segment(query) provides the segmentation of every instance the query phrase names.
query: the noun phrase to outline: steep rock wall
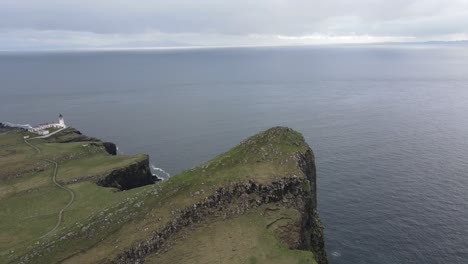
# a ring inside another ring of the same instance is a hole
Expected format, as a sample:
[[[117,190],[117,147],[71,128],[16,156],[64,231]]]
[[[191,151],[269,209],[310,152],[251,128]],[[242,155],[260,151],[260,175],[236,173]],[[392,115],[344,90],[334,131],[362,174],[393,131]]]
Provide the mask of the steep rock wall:
[[[302,219],[302,225],[301,232],[302,238],[301,249],[307,250],[311,250],[315,253],[315,257],[318,263],[328,263],[328,261],[324,241],[323,228],[317,212],[317,202],[316,173],[315,158],[312,150],[309,148],[303,155],[299,154],[296,157],[296,161],[306,177],[309,183],[310,195],[306,197],[305,210]]]
[[[151,234],[146,240],[138,242],[123,252],[115,259],[110,263],[143,263],[146,256],[156,252],[160,249],[171,236],[185,228],[204,221],[205,218],[218,214],[221,210],[228,217],[234,215],[243,214],[251,208],[254,208],[264,204],[282,201],[292,206],[303,203],[297,202],[308,195],[308,191],[304,192],[303,188],[303,184],[306,180],[300,177],[292,176],[270,184],[266,185],[259,184],[253,181],[233,184],[227,188],[223,187],[216,190],[214,194],[207,197],[202,201],[173,212],[177,216],[160,230]],[[228,205],[240,197],[252,195],[250,194],[256,194],[256,199],[244,199],[234,207]]]
[[[104,147],[106,151],[107,152],[111,155],[117,155],[117,147],[114,143],[110,142],[103,142],[102,144]]]
[[[154,183],[154,178],[150,170],[149,163],[149,158],[147,155],[146,158],[140,161],[134,163],[125,167],[114,170],[111,172],[98,178],[96,182],[99,185],[105,187],[112,187],[117,188],[121,190],[126,190]]]
[[[300,240],[289,244],[298,245],[292,248],[312,251],[318,264],[327,264],[328,262],[324,244],[323,227],[320,222],[316,209],[316,177],[313,151],[309,149],[305,154],[299,154],[295,157],[298,164],[306,177],[290,176],[266,185],[259,184],[252,180],[233,184],[228,187],[218,188],[215,193],[207,197],[202,201],[173,212],[175,217],[157,232],[153,232],[146,240],[136,242],[132,247],[126,249],[110,263],[143,263],[146,256],[157,252],[162,249],[170,237],[183,229],[204,221],[207,217],[223,213],[225,217],[242,214],[253,208],[266,204],[279,202],[288,207],[297,209],[301,213]]]

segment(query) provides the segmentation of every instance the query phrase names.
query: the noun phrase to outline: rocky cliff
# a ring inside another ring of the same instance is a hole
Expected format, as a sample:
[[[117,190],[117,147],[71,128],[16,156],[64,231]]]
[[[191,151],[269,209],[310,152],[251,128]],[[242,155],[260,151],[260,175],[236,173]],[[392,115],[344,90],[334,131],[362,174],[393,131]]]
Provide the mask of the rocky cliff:
[[[103,142],[103,144],[102,144],[107,152],[112,155],[117,155],[117,147],[114,143],[110,142]]]
[[[121,190],[126,190],[154,183],[155,179],[152,174],[149,165],[149,158],[146,154],[144,158],[126,166],[112,170],[103,174],[97,175],[84,175],[79,180],[94,180],[99,186],[117,188]],[[46,140],[50,142],[57,143],[86,142],[88,145],[100,148],[104,150],[109,154],[114,156],[117,155],[117,146],[111,142],[104,142],[96,138],[84,135],[79,131],[73,128],[69,128]],[[77,180],[66,183],[77,182]]]
[[[328,263],[324,242],[323,227],[320,221],[317,211],[317,200],[316,177],[316,173],[315,158],[311,148],[309,148],[303,155],[298,153],[297,159],[298,165],[304,173],[308,182],[308,188],[310,188],[310,194],[307,198],[304,209],[305,214],[303,215],[302,222],[302,241],[301,245],[302,249],[306,249],[313,250],[318,263]]]
[[[281,226],[274,230],[281,242],[285,244],[292,250],[296,249],[312,251],[317,263],[322,264],[328,263],[324,242],[323,229],[316,210],[317,201],[316,194],[316,169],[313,151],[307,146],[305,151],[295,153],[291,157],[302,172],[303,176],[292,175],[264,184],[258,182],[254,179],[242,182],[232,183],[228,186],[218,188],[212,195],[206,196],[203,200],[172,212],[175,217],[168,223],[145,239],[137,242],[114,258],[110,263],[143,263],[148,256],[171,250],[171,237],[179,236],[186,229],[190,229],[216,220],[216,218],[227,219],[242,215],[253,209],[264,207],[264,213],[269,210],[278,210],[282,208],[293,208],[300,213],[299,219],[292,224]],[[269,130],[265,133],[273,137],[278,133],[289,132],[288,128],[277,127]],[[242,143],[255,145],[259,142],[252,140]],[[279,218],[267,225],[267,229],[276,222],[283,219]],[[274,209],[269,206],[273,205]]]
[[[282,242],[288,245],[290,249],[313,250],[317,263],[322,264],[328,263],[327,257],[324,245],[323,229],[316,211],[313,207],[313,199],[314,193],[310,187],[308,180],[296,176],[292,176],[266,185],[259,184],[252,180],[244,183],[236,183],[227,188],[218,188],[214,194],[207,197],[201,202],[193,204],[175,212],[178,216],[164,226],[161,230],[154,232],[145,240],[139,241],[116,257],[111,263],[123,263],[128,264],[143,263],[146,256],[156,253],[165,246],[168,240],[182,230],[204,222],[207,218],[218,215],[227,218],[246,213],[248,210],[267,204],[281,203],[284,207],[293,208],[301,212],[302,223],[299,227],[299,236],[295,239],[287,234],[282,237]],[[294,230],[283,230],[287,232],[294,232]]]
[[[145,154],[145,159],[141,160],[122,168],[116,169],[107,174],[102,176],[97,179],[96,183],[101,186],[106,187],[112,187],[117,188],[121,190],[126,190],[150,184],[154,183],[154,177],[150,171],[149,162],[149,157]]]

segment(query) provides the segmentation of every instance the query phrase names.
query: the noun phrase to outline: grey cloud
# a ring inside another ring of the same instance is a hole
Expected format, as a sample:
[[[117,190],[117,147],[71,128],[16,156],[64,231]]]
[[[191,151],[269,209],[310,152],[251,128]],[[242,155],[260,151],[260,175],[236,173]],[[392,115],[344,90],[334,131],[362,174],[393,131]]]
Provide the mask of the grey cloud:
[[[134,1],[128,0],[71,0],[67,1],[37,0],[0,1],[0,29],[8,33],[0,38],[0,44],[11,41],[8,36],[15,35],[14,31],[33,32],[41,39],[41,32],[86,32],[99,38],[115,35],[124,36],[144,35],[148,32],[161,32],[158,36],[169,39],[148,41],[147,44],[169,42],[181,34],[188,34],[194,36],[206,36],[207,40],[204,44],[202,38],[195,40],[188,38],[189,45],[216,45],[227,41],[245,42],[262,39],[277,35],[286,36],[309,36],[313,35],[336,36],[360,35],[365,36],[425,39],[450,35],[463,35],[468,33],[468,0],[330,0],[326,1],[294,0],[239,0],[235,1],[203,0],[192,1],[180,0],[163,1],[145,0]],[[252,35],[264,36],[260,38],[251,38]],[[226,39],[216,39],[215,35]]]

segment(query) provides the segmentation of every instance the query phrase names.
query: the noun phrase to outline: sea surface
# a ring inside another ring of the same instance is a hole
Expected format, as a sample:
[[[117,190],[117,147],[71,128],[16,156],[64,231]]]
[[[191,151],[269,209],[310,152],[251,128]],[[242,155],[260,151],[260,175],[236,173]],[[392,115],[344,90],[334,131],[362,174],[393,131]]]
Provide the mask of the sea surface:
[[[301,132],[316,154],[318,170],[318,194],[319,212],[325,227],[326,245],[331,264],[468,263],[468,45],[375,45],[371,46],[346,46],[172,50],[30,53],[0,53],[0,121],[35,124],[55,120],[60,112],[64,115],[66,123],[89,135],[117,143],[120,152],[125,154],[148,153],[154,166],[173,175],[201,163],[239,143],[242,139],[273,126],[288,126]],[[155,170],[159,176],[166,177],[163,172]]]

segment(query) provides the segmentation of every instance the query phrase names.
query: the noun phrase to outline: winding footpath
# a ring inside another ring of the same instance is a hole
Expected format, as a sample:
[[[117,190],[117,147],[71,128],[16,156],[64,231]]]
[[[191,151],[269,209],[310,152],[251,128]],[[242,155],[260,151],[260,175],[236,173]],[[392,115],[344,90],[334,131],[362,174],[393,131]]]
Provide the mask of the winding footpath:
[[[66,209],[74,202],[75,196],[74,192],[70,189],[69,189],[57,182],[58,163],[56,161],[48,159],[41,159],[49,163],[54,165],[54,169],[53,173],[52,178],[53,183],[58,187],[68,192],[70,196],[70,199],[66,206],[61,209],[58,214],[58,219],[56,225],[49,231],[45,234],[40,237],[39,239],[41,239],[47,236],[55,231],[60,225],[63,219],[63,214]],[[24,139],[24,143],[31,147],[32,148],[36,151],[37,155],[41,155],[42,151],[36,146],[27,141],[34,139],[45,138],[50,136],[61,131],[62,130],[60,130],[55,131],[55,132],[45,136],[36,137],[28,139]]]

